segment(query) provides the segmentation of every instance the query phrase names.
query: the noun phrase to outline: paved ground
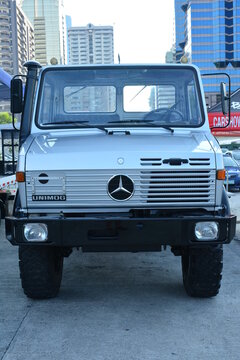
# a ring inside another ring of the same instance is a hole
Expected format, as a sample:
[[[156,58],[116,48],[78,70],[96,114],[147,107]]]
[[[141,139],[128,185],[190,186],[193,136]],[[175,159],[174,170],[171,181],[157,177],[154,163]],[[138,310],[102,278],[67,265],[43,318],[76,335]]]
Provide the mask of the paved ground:
[[[193,299],[186,296],[182,286],[180,263],[180,259],[173,256],[170,251],[152,254],[82,254],[76,251],[65,263],[62,288],[58,298],[47,301],[33,301],[26,298],[21,290],[18,269],[17,248],[11,246],[4,239],[2,222],[0,238],[0,360],[149,360],[181,359],[186,360],[239,360],[240,356],[240,240],[240,231],[235,241],[225,247],[224,258],[224,271],[221,291],[217,297],[212,299]]]

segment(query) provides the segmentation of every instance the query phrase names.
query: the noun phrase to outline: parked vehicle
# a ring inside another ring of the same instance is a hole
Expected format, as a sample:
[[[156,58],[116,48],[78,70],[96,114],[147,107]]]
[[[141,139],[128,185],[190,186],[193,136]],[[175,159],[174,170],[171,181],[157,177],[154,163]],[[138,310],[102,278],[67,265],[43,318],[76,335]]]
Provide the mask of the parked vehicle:
[[[232,157],[228,155],[224,155],[223,160],[224,158],[224,166],[226,170],[226,178],[224,182],[225,185],[229,187],[228,188],[229,190],[234,189],[240,189],[240,168],[238,164]]]
[[[69,255],[74,247],[81,248],[83,252],[112,251],[160,251],[169,246],[174,254],[182,257],[183,283],[188,296],[211,297],[218,293],[221,282],[223,252],[222,245],[230,242],[235,235],[236,217],[231,214],[224,184],[225,174],[222,151],[210,131],[199,69],[192,65],[116,65],[56,66],[41,68],[37,62],[29,62],[26,88],[23,106],[21,81],[17,79],[12,80],[12,112],[23,112],[20,137],[20,150],[16,176],[18,183],[18,191],[12,216],[6,218],[6,232],[8,240],[19,247],[19,261],[22,286],[26,295],[32,298],[48,298],[56,296],[60,288],[64,257]],[[222,83],[223,107],[226,111],[226,89]]]
[[[239,150],[236,150],[232,151],[232,157],[238,164],[239,166],[240,164],[240,151]]]
[[[16,177],[15,175],[11,175],[9,176],[1,177],[0,180],[0,219],[3,218],[7,215],[9,215],[10,210],[12,207],[13,202],[16,194],[17,188]]]
[[[229,153],[229,149],[224,147],[221,147],[222,153],[224,153],[222,154]]]

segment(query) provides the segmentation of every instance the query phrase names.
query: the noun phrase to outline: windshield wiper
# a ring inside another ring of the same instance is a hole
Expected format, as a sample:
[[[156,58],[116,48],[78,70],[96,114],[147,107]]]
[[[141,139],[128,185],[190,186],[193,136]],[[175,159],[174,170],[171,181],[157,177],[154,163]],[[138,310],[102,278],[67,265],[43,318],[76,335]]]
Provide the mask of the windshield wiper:
[[[128,125],[129,123],[129,126],[136,124],[138,125],[140,124],[144,124],[144,126],[148,125],[150,127],[154,126],[155,127],[160,127],[165,129],[171,132],[172,134],[174,131],[175,130],[166,125],[160,125],[155,122],[153,122],[146,120],[127,120],[123,121],[111,121],[107,123],[110,124],[121,124]]]
[[[92,124],[91,126],[88,121],[58,121],[56,122],[50,122],[42,124],[40,124],[44,126],[47,125],[68,125],[72,127],[87,128],[96,128],[106,132],[107,134],[108,132],[104,126],[96,125]]]
[[[88,123],[88,121],[56,121],[52,122],[48,122],[41,124],[45,126],[46,125],[62,125],[60,124],[67,125],[74,125],[79,124],[80,126],[85,123]]]

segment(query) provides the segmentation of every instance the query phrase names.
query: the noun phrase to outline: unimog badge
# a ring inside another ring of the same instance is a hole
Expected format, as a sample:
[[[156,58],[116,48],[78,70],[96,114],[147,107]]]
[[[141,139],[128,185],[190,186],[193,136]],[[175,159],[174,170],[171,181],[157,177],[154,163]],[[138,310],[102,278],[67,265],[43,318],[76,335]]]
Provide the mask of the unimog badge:
[[[32,195],[32,201],[66,201],[66,195]]]

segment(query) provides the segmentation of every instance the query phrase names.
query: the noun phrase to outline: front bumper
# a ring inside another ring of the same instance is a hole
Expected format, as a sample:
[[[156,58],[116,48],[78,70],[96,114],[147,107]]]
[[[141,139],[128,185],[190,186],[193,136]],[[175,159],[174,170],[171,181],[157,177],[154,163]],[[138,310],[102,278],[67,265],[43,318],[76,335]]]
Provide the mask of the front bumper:
[[[104,216],[100,217],[70,217],[72,218],[43,216],[26,218],[7,217],[5,222],[7,239],[14,245],[45,245],[69,247],[82,247],[83,251],[155,251],[160,250],[162,245],[179,246],[221,244],[229,243],[235,235],[236,223],[236,216],[233,215],[224,217],[220,216],[199,216],[165,217],[149,217],[143,218],[119,217]],[[219,238],[215,241],[197,241],[194,234],[195,223],[200,221],[215,221],[219,223]],[[24,238],[23,229],[23,224],[30,223],[45,223],[48,227],[48,239],[45,243],[29,242]]]

